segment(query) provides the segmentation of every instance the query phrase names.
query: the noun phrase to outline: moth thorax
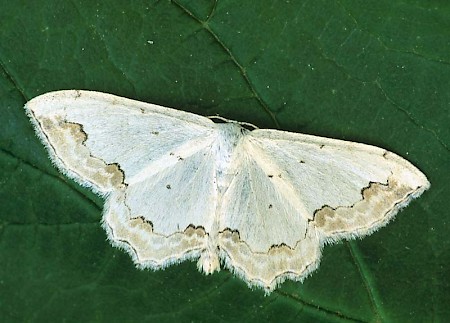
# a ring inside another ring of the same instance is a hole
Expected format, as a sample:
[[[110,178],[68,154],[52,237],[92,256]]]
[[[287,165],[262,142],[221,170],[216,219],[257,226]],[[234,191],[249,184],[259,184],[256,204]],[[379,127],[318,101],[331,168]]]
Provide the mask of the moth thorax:
[[[217,125],[219,133],[218,138],[215,144],[216,160],[217,160],[216,167],[216,173],[217,185],[220,191],[227,188],[234,175],[236,160],[235,152],[239,150],[236,148],[240,143],[245,135],[249,131],[237,123],[219,123]]]

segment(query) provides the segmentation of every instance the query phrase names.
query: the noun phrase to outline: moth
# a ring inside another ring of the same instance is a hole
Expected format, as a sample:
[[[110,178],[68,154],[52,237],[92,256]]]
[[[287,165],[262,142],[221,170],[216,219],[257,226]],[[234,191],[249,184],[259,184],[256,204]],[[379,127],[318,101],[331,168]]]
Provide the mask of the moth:
[[[139,268],[161,269],[188,259],[196,259],[199,271],[209,274],[225,266],[251,286],[258,286],[270,292],[286,279],[301,281],[318,267],[324,244],[368,235],[388,223],[398,211],[431,186],[425,175],[408,161],[385,149],[363,144],[296,133],[266,129],[225,119],[226,123],[216,123],[207,117],[98,92],[67,90],[44,94],[29,101],[25,107],[37,134],[47,149],[51,159],[61,172],[106,198],[102,223],[112,244],[128,252]]]

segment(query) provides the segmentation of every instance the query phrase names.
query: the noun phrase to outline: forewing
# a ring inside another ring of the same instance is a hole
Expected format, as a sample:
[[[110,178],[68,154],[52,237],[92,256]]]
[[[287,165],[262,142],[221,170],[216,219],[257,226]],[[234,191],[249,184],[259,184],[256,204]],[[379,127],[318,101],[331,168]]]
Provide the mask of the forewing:
[[[206,118],[188,113],[98,92],[68,90],[48,93],[35,98],[27,103],[25,108],[35,126],[36,132],[46,146],[53,161],[62,171],[83,185],[92,186],[97,192],[105,194],[118,187],[123,183],[127,184],[132,182],[154,161],[162,158],[168,153],[185,145],[191,146],[192,141],[206,141],[215,135],[214,123]]]
[[[270,130],[257,130],[252,132],[249,139],[255,147],[264,152],[277,168],[281,170],[282,175],[296,190],[297,199],[302,206],[304,214],[328,240],[360,236],[370,233],[386,223],[402,207],[408,204],[411,199],[418,196],[430,186],[424,174],[409,162],[395,154],[384,149],[368,145],[307,135]]]

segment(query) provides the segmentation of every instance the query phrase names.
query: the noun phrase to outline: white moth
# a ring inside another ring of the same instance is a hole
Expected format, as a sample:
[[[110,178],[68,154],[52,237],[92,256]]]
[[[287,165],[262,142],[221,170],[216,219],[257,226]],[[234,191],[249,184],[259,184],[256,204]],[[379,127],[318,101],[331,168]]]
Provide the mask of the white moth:
[[[368,235],[387,223],[399,210],[424,192],[430,185],[424,174],[406,160],[381,148],[357,143],[268,129],[247,130],[240,122],[215,123],[208,118],[185,112],[102,93],[70,90],[48,93],[30,100],[25,107],[39,137],[47,148],[52,160],[64,174],[106,198],[102,223],[112,244],[127,251],[139,268],[160,269],[187,259],[198,259],[197,265],[200,271],[208,274],[220,269],[220,264],[229,269],[251,286],[263,287],[268,293],[286,279],[302,280],[319,266],[323,244]]]

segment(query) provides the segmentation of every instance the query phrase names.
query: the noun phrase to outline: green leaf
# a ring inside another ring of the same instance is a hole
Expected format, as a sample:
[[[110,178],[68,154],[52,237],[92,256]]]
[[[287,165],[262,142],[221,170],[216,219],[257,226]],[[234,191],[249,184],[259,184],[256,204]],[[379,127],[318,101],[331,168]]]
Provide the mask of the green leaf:
[[[386,321],[445,321],[450,315],[450,262],[449,213],[446,204],[450,195],[450,4],[446,1],[283,1],[134,1],[127,4],[114,1],[1,1],[0,16],[0,322],[95,321]],[[188,262],[155,272],[137,270],[125,253],[110,246],[100,225],[102,200],[57,172],[51,164],[22,108],[26,101],[42,93],[61,89],[86,89],[106,92],[205,115],[218,115],[267,127],[373,144],[395,152],[411,161],[429,177],[431,189],[400,213],[395,221],[367,238],[325,247],[321,267],[302,283],[286,282],[267,298],[261,290],[249,290],[245,283],[225,270],[211,276],[204,276],[197,271],[194,263]]]

